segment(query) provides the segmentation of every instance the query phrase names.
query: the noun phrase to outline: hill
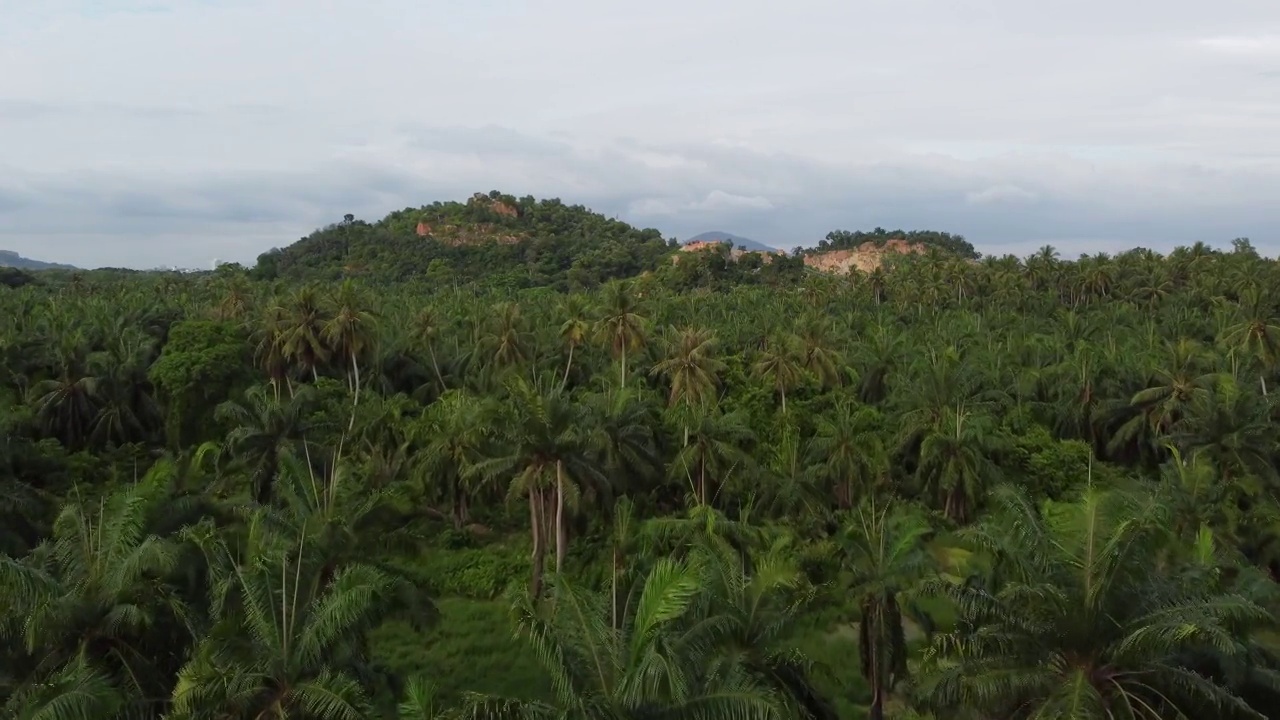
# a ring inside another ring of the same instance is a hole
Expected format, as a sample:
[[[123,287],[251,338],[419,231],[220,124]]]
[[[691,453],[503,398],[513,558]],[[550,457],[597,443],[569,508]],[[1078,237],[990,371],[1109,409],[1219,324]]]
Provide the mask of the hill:
[[[980,257],[974,246],[961,236],[939,231],[925,230],[887,230],[878,227],[869,232],[840,230],[831,231],[817,246],[806,251],[807,255],[838,250],[858,250],[869,244],[874,247],[883,247],[887,244],[917,246],[926,250],[933,248],[965,258],[975,260]]]
[[[761,252],[775,252],[779,249],[745,237],[722,231],[708,231],[682,241],[682,245],[697,243],[718,242],[727,242],[732,244],[735,248],[740,247],[748,251]]]
[[[925,254],[936,251],[970,260],[977,260],[980,254],[961,236],[935,231],[889,231],[882,228],[877,228],[870,232],[838,230],[830,232],[816,247],[804,250],[804,263],[806,267],[824,272],[846,274],[854,270],[865,273],[876,270],[898,257]]]
[[[25,270],[46,270],[53,269],[72,270],[77,269],[73,266],[64,264],[45,262],[26,258],[13,251],[4,250],[0,250],[0,267],[10,267]]]
[[[393,212],[374,224],[346,216],[343,221],[316,231],[284,249],[275,249],[260,256],[255,273],[262,277],[333,279],[356,276],[385,281],[425,280],[442,283],[483,281],[487,284],[514,287],[590,287],[614,278],[634,276],[657,267],[674,249],[656,229],[640,229],[592,211],[580,205],[567,205],[558,199],[517,198],[494,191],[487,194],[477,193],[465,202],[440,202]]]

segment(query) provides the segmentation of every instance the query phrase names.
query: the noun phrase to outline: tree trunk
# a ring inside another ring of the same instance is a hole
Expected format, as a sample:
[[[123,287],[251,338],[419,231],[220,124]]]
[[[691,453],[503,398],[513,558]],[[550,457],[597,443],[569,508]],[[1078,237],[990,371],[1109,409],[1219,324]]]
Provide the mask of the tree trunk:
[[[625,342],[622,347],[621,356],[621,389],[625,389],[627,362],[627,352]]]
[[[611,606],[611,628],[617,630],[618,626],[617,611],[617,607],[618,557],[618,552],[615,546],[613,550],[613,561],[611,567],[611,584],[610,588]]]
[[[1267,386],[1265,380],[1265,372],[1262,374],[1260,374],[1260,381],[1262,394],[1265,399],[1268,393]]]
[[[883,636],[881,621],[878,606],[874,612],[870,613],[871,617],[862,618],[863,623],[869,623],[867,636],[871,639],[871,646],[867,655],[870,661],[869,676],[869,682],[872,693],[872,701],[869,710],[869,720],[883,720],[884,715],[883,708],[884,701],[882,648],[881,643]]]
[[[700,459],[699,464],[699,488],[698,492],[699,498],[699,503],[704,506],[707,504],[706,497],[706,478],[705,459]]]
[[[428,343],[428,347],[434,372],[441,387],[441,392],[447,389],[438,365],[433,344]]]
[[[556,538],[556,557],[555,570],[558,576],[562,571],[563,561],[566,553],[567,537],[563,519],[564,511],[564,490],[563,463],[558,461],[556,465],[556,479],[557,483],[556,490],[555,528]]]
[[[566,387],[573,361],[575,345],[571,344],[569,355],[564,373],[560,390],[563,392]]]
[[[542,522],[540,508],[542,499],[540,491],[535,488],[530,488],[529,493],[531,517],[531,527],[533,546],[531,561],[532,565],[532,571],[531,594],[535,599],[541,596],[543,577],[544,538],[542,531]]]
[[[780,387],[781,403],[781,410],[782,414],[786,415],[786,392],[785,387]]]
[[[356,411],[360,397],[360,372],[357,358],[353,350],[351,354],[351,358],[353,370],[353,406],[351,415],[348,426],[348,433],[353,432],[356,415]]]

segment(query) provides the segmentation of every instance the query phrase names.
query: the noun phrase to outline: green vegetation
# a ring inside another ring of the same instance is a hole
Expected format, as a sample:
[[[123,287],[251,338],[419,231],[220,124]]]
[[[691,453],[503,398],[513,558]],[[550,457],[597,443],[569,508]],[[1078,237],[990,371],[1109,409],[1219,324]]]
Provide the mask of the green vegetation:
[[[33,282],[0,287],[0,718],[42,719],[651,718],[1133,720],[1279,717],[1280,429],[1275,387],[1280,374],[1280,268],[1240,240],[1229,253],[1198,245],[1163,256],[1142,250],[1063,261],[1049,248],[1025,260],[937,252],[907,256],[873,275],[827,276],[793,265],[715,268],[673,261],[663,239],[558,203],[491,197],[394,214],[376,226],[350,220],[264,258],[252,271],[228,265],[213,273],[39,272]],[[426,215],[453,228],[417,236]],[[451,238],[488,233],[489,240],[453,246]]]
[[[877,247],[882,246],[893,240],[903,241],[910,244],[923,246],[927,249],[936,249],[968,259],[976,259],[980,256],[972,244],[960,236],[938,231],[919,231],[887,230],[878,227],[869,232],[840,230],[832,231],[814,248],[813,253],[833,250],[856,249],[867,243]]]
[[[558,200],[521,199],[495,192],[474,195],[468,202],[437,202],[421,208],[393,212],[380,222],[370,224],[348,216],[341,222],[317,231],[286,249],[272,251],[260,257],[255,272],[260,278],[317,279],[361,278],[377,282],[423,279],[436,284],[479,282],[486,286],[514,289],[549,286],[562,290],[594,287],[607,280],[633,276],[656,267],[674,248],[655,230],[639,230],[576,205],[566,205]]]

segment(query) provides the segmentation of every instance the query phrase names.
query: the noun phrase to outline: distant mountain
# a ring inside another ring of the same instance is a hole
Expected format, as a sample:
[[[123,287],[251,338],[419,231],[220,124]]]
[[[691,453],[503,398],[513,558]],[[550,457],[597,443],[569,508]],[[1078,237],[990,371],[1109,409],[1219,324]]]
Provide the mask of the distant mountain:
[[[747,251],[777,252],[778,249],[760,242],[744,237],[721,231],[708,231],[683,241],[682,244],[689,244],[695,242],[730,242],[735,247],[744,247]]]
[[[76,269],[74,266],[62,264],[44,262],[23,257],[12,251],[0,250],[0,267],[10,267],[27,270],[36,270],[59,269],[71,270]]]

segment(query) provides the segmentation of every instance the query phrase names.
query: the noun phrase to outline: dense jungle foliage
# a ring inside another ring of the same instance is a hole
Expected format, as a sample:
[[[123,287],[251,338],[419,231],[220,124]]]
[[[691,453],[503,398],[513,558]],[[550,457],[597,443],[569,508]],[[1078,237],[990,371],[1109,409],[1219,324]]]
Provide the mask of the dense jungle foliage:
[[[687,276],[681,262],[586,292],[558,293],[577,261],[534,289],[429,277],[401,283],[309,277],[312,256],[281,254],[274,278],[231,266],[212,273],[35,273],[35,282],[0,289],[0,717],[32,719],[678,718],[1201,719],[1279,717],[1276,580],[1280,577],[1277,266],[1240,240],[1226,253],[1198,245],[1162,255],[1143,250],[1064,261],[1053,251],[972,262],[941,252],[907,257],[875,275],[779,274],[769,284]]]

